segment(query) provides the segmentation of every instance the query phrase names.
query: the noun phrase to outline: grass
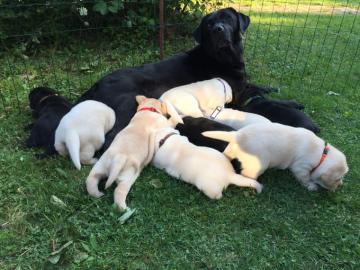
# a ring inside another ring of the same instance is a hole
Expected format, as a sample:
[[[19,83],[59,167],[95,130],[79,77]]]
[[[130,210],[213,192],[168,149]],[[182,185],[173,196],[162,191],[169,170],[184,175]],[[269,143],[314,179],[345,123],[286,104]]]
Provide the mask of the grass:
[[[34,157],[35,150],[28,151],[21,146],[26,136],[23,126],[31,121],[30,111],[27,105],[27,93],[34,85],[47,84],[73,100],[104,74],[117,68],[155,61],[158,57],[157,47],[146,41],[126,42],[122,39],[116,39],[111,42],[89,43],[79,42],[66,48],[43,49],[31,55],[9,54],[1,56],[0,106],[4,106],[0,112],[0,269],[185,269],[360,269],[360,196],[358,143],[360,138],[359,80],[360,70],[358,47],[360,28],[355,14],[326,15],[299,13],[280,14],[252,11],[252,23],[247,34],[246,47],[247,66],[253,82],[280,87],[280,93],[271,95],[275,98],[294,98],[306,105],[306,111],[322,128],[321,136],[346,153],[350,169],[343,187],[334,193],[324,191],[311,193],[302,188],[288,171],[270,170],[259,179],[265,186],[262,194],[256,195],[250,190],[230,187],[220,201],[211,201],[193,187],[172,178],[150,166],[144,170],[128,197],[128,205],[138,211],[124,225],[120,225],[119,214],[112,208],[112,191],[97,201],[86,194],[84,181],[91,167],[85,166],[79,173],[66,158],[58,157],[41,161]],[[166,56],[194,45],[190,38],[168,40]],[[50,255],[68,242],[58,258]],[[59,259],[51,263],[48,258]],[[53,194],[62,201],[54,200]],[[330,90],[340,95],[331,95]]]

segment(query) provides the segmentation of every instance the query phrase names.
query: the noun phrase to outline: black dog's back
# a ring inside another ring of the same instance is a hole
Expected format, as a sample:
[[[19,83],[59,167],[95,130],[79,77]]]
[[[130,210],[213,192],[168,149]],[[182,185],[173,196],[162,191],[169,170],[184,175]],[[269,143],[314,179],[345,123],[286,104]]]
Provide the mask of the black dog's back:
[[[29,95],[30,105],[33,116],[37,119],[29,126],[31,129],[30,134],[28,138],[25,142],[26,147],[30,148],[35,147],[42,147],[46,148],[45,152],[37,157],[43,158],[56,153],[54,146],[56,128],[64,115],[68,113],[71,108],[71,104],[64,98],[55,93],[52,89],[42,87],[40,88],[34,88]]]

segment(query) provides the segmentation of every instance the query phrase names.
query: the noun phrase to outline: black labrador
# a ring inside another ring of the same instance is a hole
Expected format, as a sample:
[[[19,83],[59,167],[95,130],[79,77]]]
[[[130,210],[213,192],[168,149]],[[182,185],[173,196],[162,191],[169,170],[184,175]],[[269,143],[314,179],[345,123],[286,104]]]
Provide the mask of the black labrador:
[[[178,54],[168,59],[158,62],[137,67],[118,70],[102,78],[78,99],[77,103],[90,99],[102,102],[113,108],[116,113],[116,122],[114,128],[107,134],[104,149],[108,147],[117,133],[127,125],[136,111],[136,102],[134,97],[139,94],[150,97],[159,98],[162,93],[174,87],[216,77],[221,77],[229,83],[233,90],[233,100],[229,105],[230,107],[260,114],[273,121],[296,126],[302,126],[316,132],[318,128],[305,113],[298,110],[301,106],[295,102],[289,101],[270,100],[264,96],[266,89],[247,82],[243,54],[242,36],[250,24],[250,18],[232,8],[225,8],[209,14],[204,17],[194,33],[195,40],[200,44],[187,52]],[[253,100],[254,97],[259,97],[257,101]],[[272,110],[266,110],[269,106]],[[261,103],[258,102],[261,97]]]
[[[71,104],[67,100],[62,97],[58,96],[54,90],[46,87],[37,87],[32,90],[29,95],[29,101],[32,114],[35,119],[36,120],[25,128],[31,130],[28,138],[25,142],[25,146],[29,148],[36,147],[44,147],[47,149],[41,154],[37,155],[38,158],[43,158],[57,153],[54,147],[55,133],[57,127],[62,118],[71,108]]]

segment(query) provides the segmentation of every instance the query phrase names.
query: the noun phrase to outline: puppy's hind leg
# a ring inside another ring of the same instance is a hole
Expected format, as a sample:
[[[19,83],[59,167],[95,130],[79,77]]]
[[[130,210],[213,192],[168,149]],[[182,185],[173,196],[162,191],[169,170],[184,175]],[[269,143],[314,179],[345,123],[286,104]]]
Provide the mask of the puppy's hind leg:
[[[114,202],[121,210],[125,210],[127,208],[126,201],[127,196],[132,186],[136,180],[139,175],[139,170],[134,168],[135,167],[131,167],[129,168],[124,170],[121,174],[118,179],[119,182],[114,192]]]
[[[256,180],[245,177],[234,173],[235,174],[231,174],[229,178],[231,184],[233,184],[242,187],[249,187],[255,189],[256,189],[257,193],[261,193],[263,188],[263,185],[256,181]]]
[[[98,186],[99,183],[102,178],[106,176],[106,175],[103,169],[103,165],[100,160],[99,162],[95,164],[86,180],[86,185],[88,193],[92,196],[98,198],[104,195],[103,193],[99,191]]]
[[[91,144],[86,144],[80,151],[80,159],[82,164],[84,164],[91,165],[96,163],[97,162],[97,158],[94,158],[95,150],[94,146]]]

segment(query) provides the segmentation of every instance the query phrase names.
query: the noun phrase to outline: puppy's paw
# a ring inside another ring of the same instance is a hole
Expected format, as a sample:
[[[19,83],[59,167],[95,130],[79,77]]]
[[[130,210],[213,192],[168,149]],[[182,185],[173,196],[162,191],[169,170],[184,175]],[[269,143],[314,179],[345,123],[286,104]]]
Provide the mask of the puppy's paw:
[[[103,196],[105,194],[99,191],[94,191],[91,193],[89,193],[92,197],[99,198]]]
[[[263,189],[263,185],[259,183],[258,183],[256,187],[255,188],[258,194],[260,194],[261,193]]]
[[[97,158],[92,158],[89,160],[82,160],[81,163],[85,165],[91,165],[95,164],[98,160]]]
[[[115,198],[114,203],[117,207],[120,212],[125,212],[128,208],[126,202],[118,198]]]
[[[310,182],[312,183],[310,183],[306,186],[309,191],[316,191],[320,188],[319,187],[317,184]]]

